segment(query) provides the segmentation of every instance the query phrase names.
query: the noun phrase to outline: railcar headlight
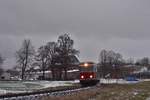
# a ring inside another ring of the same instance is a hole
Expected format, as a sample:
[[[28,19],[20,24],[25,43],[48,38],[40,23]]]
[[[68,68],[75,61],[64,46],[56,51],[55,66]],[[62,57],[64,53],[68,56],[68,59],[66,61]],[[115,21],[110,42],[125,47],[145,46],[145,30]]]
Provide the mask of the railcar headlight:
[[[82,79],[85,77],[82,75],[81,78]]]
[[[88,63],[84,63],[84,66],[87,67],[88,67]]]
[[[93,75],[90,75],[90,78],[93,78]]]

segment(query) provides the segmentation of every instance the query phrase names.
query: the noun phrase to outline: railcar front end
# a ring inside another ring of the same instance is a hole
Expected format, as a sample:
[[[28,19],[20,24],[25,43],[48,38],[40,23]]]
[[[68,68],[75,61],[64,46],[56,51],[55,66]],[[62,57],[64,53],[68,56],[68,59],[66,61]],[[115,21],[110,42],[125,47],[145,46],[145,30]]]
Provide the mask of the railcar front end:
[[[94,85],[98,83],[99,81],[99,79],[97,71],[97,67],[95,63],[91,62],[84,62],[80,64],[80,84],[85,86],[86,84],[86,86],[89,85]]]

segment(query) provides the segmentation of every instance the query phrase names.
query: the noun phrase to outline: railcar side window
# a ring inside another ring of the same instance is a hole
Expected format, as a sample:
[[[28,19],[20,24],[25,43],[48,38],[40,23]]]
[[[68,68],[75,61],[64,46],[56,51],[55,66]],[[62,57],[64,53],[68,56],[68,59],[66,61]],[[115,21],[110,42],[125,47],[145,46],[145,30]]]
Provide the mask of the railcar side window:
[[[97,66],[94,65],[94,72],[97,72]]]

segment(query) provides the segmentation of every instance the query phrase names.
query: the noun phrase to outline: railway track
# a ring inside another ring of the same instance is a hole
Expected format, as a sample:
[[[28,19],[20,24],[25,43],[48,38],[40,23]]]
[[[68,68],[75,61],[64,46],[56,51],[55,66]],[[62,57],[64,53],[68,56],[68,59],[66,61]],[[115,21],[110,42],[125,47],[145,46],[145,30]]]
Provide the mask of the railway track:
[[[58,96],[71,95],[78,92],[79,91],[81,91],[91,89],[97,87],[95,86],[86,87],[76,86],[70,86],[72,87],[63,88],[55,90],[45,90],[39,91],[29,92],[16,94],[12,94],[2,95],[0,96],[0,100],[41,100],[42,97],[47,96]]]

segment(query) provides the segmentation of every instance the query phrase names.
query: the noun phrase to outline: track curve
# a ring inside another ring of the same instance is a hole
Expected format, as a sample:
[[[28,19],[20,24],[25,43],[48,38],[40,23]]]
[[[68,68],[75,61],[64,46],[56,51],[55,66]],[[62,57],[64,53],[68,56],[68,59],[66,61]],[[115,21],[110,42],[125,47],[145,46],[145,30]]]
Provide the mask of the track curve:
[[[59,89],[53,90],[43,90],[31,92],[27,92],[23,93],[14,94],[0,95],[0,100],[41,100],[39,99],[45,96],[57,96],[70,95],[75,93],[79,91],[86,90],[97,87],[95,86],[93,86],[83,87],[79,85],[75,86],[71,86]]]

